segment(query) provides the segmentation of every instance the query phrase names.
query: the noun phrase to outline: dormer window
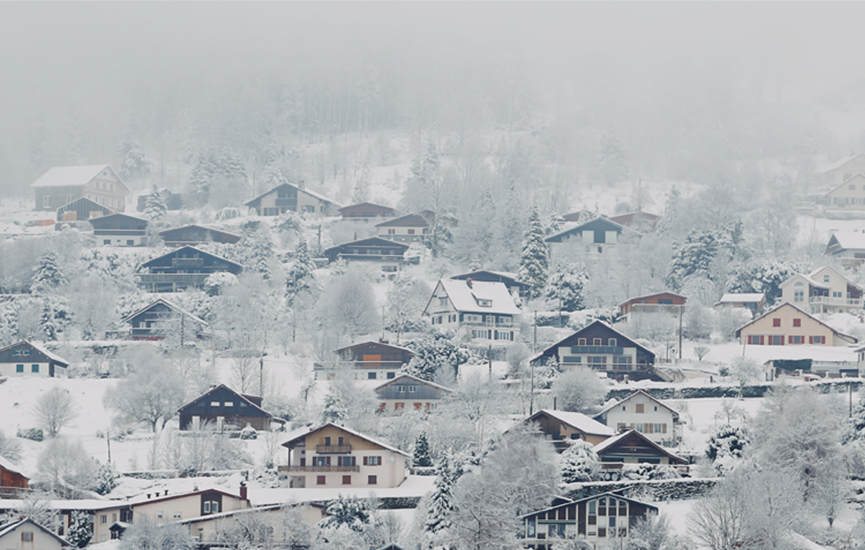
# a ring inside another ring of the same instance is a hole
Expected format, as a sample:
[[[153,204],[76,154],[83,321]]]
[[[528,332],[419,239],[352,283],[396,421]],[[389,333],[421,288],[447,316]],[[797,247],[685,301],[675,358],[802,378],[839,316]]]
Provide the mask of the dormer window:
[[[480,299],[480,297],[477,301],[479,306],[484,307],[492,307],[492,300],[486,299]]]

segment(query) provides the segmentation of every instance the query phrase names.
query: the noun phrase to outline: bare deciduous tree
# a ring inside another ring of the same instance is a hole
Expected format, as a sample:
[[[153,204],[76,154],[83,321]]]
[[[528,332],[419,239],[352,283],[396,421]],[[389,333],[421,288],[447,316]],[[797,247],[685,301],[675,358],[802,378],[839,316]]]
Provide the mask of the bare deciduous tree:
[[[38,425],[47,433],[49,437],[55,437],[63,427],[67,425],[75,416],[75,409],[73,400],[68,390],[64,390],[56,386],[38,398],[34,411]]]

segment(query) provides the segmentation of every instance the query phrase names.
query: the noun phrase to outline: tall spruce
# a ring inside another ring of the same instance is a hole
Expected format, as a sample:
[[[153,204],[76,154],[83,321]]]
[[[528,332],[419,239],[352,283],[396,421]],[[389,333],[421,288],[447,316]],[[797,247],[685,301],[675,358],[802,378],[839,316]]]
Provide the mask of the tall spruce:
[[[533,208],[529,220],[529,226],[525,233],[518,276],[520,280],[531,285],[529,292],[531,298],[538,298],[547,284],[549,265],[549,250],[545,239],[545,232],[537,208]]]
[[[66,537],[71,546],[78,548],[83,548],[87,546],[92,537],[92,521],[87,513],[77,510],[72,512],[70,525]]]
[[[442,457],[436,470],[437,475],[433,491],[430,497],[424,528],[429,533],[438,533],[451,527],[450,515],[455,509],[453,490],[454,477],[451,471],[448,456]]]
[[[416,467],[429,467],[433,465],[432,458],[431,460],[429,445],[425,432],[421,432],[418,436],[415,443],[413,455],[413,465]]]
[[[31,293],[35,295],[42,295],[54,293],[67,282],[67,280],[58,263],[57,255],[53,252],[48,251],[42,254],[32,276],[31,283]]]
[[[166,197],[154,184],[146,198],[145,209],[145,213],[150,220],[155,221],[159,220],[166,215],[168,209]]]

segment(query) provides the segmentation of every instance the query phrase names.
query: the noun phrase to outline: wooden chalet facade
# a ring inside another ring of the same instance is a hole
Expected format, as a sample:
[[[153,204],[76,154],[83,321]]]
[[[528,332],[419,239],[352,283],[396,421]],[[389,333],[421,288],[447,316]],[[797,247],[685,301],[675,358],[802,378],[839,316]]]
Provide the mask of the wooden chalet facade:
[[[431,235],[431,225],[429,220],[424,216],[420,214],[408,214],[376,224],[379,237],[395,241],[406,242],[421,242]]]
[[[624,547],[631,530],[638,522],[658,513],[658,508],[627,497],[620,492],[610,492],[574,501],[557,496],[550,507],[519,517],[521,526],[518,535],[525,548],[540,550],[551,550],[555,544],[569,538],[584,538],[594,548],[603,549]]]
[[[109,215],[115,213],[111,209],[85,197],[80,197],[57,208],[56,217],[56,222],[65,222],[86,221],[91,219]]]
[[[654,371],[655,353],[635,342],[602,321],[595,321],[545,350],[531,361],[533,365],[541,365],[553,360],[560,370],[580,365],[605,373],[610,377],[622,381],[626,375],[630,380],[650,379],[656,381],[663,381]]]
[[[122,212],[125,208],[125,201],[129,190],[108,164],[96,165],[55,167],[50,169],[31,185],[35,195],[35,209],[41,211],[51,211],[82,197],[87,198],[116,212]]]
[[[240,430],[248,425],[259,431],[265,431],[270,429],[271,422],[275,421],[279,423],[284,422],[261,408],[262,398],[260,397],[241,394],[222,384],[211,389],[203,395],[184,405],[178,409],[181,430],[194,430],[207,423],[213,426],[219,431],[230,429]]]
[[[594,450],[602,464],[604,470],[617,470],[628,464],[670,465],[675,467],[682,474],[688,473],[688,461],[678,456],[651,440],[644,434],[632,429],[608,439],[595,446]]]
[[[210,228],[203,226],[193,224],[165,230],[158,233],[166,246],[174,247],[212,243],[235,244],[241,239],[241,236],[231,233]]]
[[[124,318],[121,322],[130,325],[129,337],[133,340],[161,340],[165,338],[168,331],[179,332],[180,343],[197,338],[202,335],[208,323],[173,304],[161,298]]]
[[[677,317],[683,314],[684,306],[688,298],[670,291],[663,292],[631,298],[618,306],[620,311],[621,321],[626,323],[635,316],[646,314],[663,313]]]
[[[526,298],[531,287],[529,284],[518,280],[516,274],[486,270],[477,270],[470,272],[451,276],[450,279],[459,280],[469,280],[485,282],[499,282],[503,283],[511,294],[516,293],[522,298]]]
[[[382,275],[388,277],[392,277],[403,268],[406,263],[417,263],[418,257],[406,259],[405,254],[409,249],[408,245],[379,237],[372,237],[344,243],[327,249],[323,252],[330,263],[342,259],[348,262],[371,262],[380,264]]]
[[[524,421],[525,424],[536,424],[548,440],[552,441],[556,451],[561,453],[570,446],[570,441],[580,439],[596,445],[615,434],[614,430],[603,424],[581,413],[552,410],[539,410]]]
[[[606,407],[594,416],[593,418],[618,433],[631,429],[639,432],[660,445],[673,446],[678,445],[682,438],[682,426],[678,412],[642,390],[638,390],[622,400]]]
[[[70,365],[67,361],[42,347],[25,340],[0,348],[0,377],[26,376],[33,377],[56,377]]]
[[[29,478],[19,472],[17,467],[0,454],[0,498],[14,496],[21,490],[26,490],[29,486]]]
[[[138,270],[139,285],[145,290],[151,292],[175,292],[185,290],[189,288],[203,288],[206,278],[213,273],[226,272],[238,275],[243,271],[243,266],[220,256],[208,253],[191,246],[185,246],[143,263]]]
[[[294,437],[282,444],[288,451],[288,466],[279,466],[279,471],[289,475],[289,488],[331,487],[336,488],[394,488],[402,484],[406,477],[406,465],[410,455],[398,449],[336,424],[329,423]]]
[[[435,410],[453,391],[444,386],[407,374],[403,374],[389,380],[375,389],[376,395],[379,403],[377,412],[399,414],[407,410],[422,411]]]
[[[275,187],[243,204],[254,210],[260,216],[277,216],[290,211],[312,213],[327,215],[335,210],[339,205],[322,195],[308,189],[304,186],[287,183]]]
[[[333,352],[339,359],[329,364],[315,363],[314,368],[317,377],[319,372],[328,372],[328,377],[332,377],[335,369],[340,367],[347,366],[355,371],[356,378],[369,380],[388,379],[394,379],[401,368],[409,363],[414,356],[413,352],[406,348],[386,343],[375,341],[368,341],[333,350]]]
[[[381,218],[393,218],[396,214],[396,210],[393,208],[369,202],[364,202],[347,206],[338,209],[339,213],[344,219],[359,220]]]
[[[92,219],[88,222],[93,226],[97,244],[107,246],[141,246],[145,244],[148,220],[121,213],[116,213]]]
[[[585,251],[591,254],[601,254],[613,250],[619,242],[625,227],[604,217],[598,217],[582,224],[566,229],[548,237],[544,240],[550,245],[552,257],[556,259],[566,253],[567,249],[576,247],[576,250]],[[638,235],[636,231],[628,230],[633,234]]]

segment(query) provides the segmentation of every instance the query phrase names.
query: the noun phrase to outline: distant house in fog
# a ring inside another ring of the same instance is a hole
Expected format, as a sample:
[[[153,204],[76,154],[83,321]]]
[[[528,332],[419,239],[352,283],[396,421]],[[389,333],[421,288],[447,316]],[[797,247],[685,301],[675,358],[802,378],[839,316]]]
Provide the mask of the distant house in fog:
[[[354,370],[357,379],[375,380],[380,379],[393,379],[399,370],[409,363],[414,356],[413,352],[407,348],[387,343],[375,341],[368,341],[333,350],[333,354],[339,359],[328,364],[315,363],[314,368],[317,377],[319,371],[326,371],[331,378],[337,367],[346,366]]]
[[[682,314],[687,297],[672,292],[667,291],[663,292],[631,298],[619,305],[621,321],[626,323],[635,317],[643,314],[664,313],[677,317]]]
[[[129,336],[134,340],[161,340],[167,337],[166,330],[178,331],[181,342],[191,340],[199,336],[208,325],[205,321],[173,304],[164,299],[160,298],[141,309],[129,315],[120,322],[130,326]],[[169,323],[173,319],[177,319],[177,323]]]
[[[860,211],[865,210],[865,174],[861,173],[856,173],[836,186],[821,197],[821,201],[828,209],[839,210],[849,210]]]
[[[551,246],[551,252],[554,257],[560,253],[560,249],[570,246],[582,247],[591,254],[599,254],[611,251],[616,247],[623,232],[626,228],[620,224],[603,217],[598,217],[579,225],[565,229],[544,239]],[[628,230],[637,236],[638,233]]]
[[[324,253],[330,263],[342,259],[348,262],[370,262],[380,264],[382,275],[390,277],[402,269],[407,262],[416,263],[420,257],[406,258],[405,253],[409,250],[409,245],[378,237],[371,237],[340,244],[326,249]]]
[[[395,216],[396,212],[394,208],[369,202],[364,202],[347,206],[338,209],[341,216],[346,219],[359,220],[379,218],[391,218]]]
[[[714,304],[714,309],[733,308],[741,308],[746,309],[751,312],[752,317],[762,313],[765,306],[766,300],[764,293],[725,293],[719,301]]]
[[[181,193],[175,193],[166,188],[160,188],[159,191],[165,200],[166,206],[168,211],[175,211],[180,210],[184,207]],[[146,210],[147,200],[150,193],[149,191],[136,195],[136,210],[139,212],[143,212]]]
[[[67,222],[84,221],[115,213],[111,209],[85,197],[81,197],[59,207],[56,212],[56,221],[61,222]]]
[[[90,219],[89,221],[93,228],[97,244],[107,246],[141,246],[145,244],[149,220],[121,213],[114,213],[108,215]]]
[[[407,410],[420,411],[426,411],[433,410],[451,394],[452,390],[444,386],[406,374],[402,374],[380,385],[375,390],[379,402],[378,411],[383,412],[398,414]]]
[[[237,263],[217,255],[208,253],[191,246],[184,246],[144,263],[139,267],[137,275],[141,287],[149,292],[175,292],[185,290],[189,288],[203,288],[205,280],[213,273],[226,272],[238,275],[243,271],[243,266]]]
[[[608,219],[625,227],[636,230],[640,232],[651,231],[655,229],[661,218],[660,216],[646,212],[639,211],[635,212],[631,212],[609,216]]]
[[[339,207],[335,202],[326,197],[307,188],[303,184],[297,185],[289,183],[284,183],[244,203],[247,207],[255,210],[258,216],[277,216],[290,211],[323,214],[327,214]]]
[[[197,245],[207,243],[217,243],[236,244],[241,238],[239,235],[194,224],[163,230],[159,234],[166,246],[174,246]]]
[[[85,197],[116,212],[122,212],[125,207],[125,201],[129,190],[108,164],[97,165],[54,167],[49,170],[31,185],[35,192],[36,210],[45,211],[54,210],[79,198]]]
[[[409,214],[395,218],[376,224],[378,232],[378,236],[386,239],[403,242],[420,242],[431,234],[431,223],[427,216],[416,214]]]
[[[865,154],[860,153],[844,157],[836,161],[819,166],[816,171],[818,175],[820,183],[827,186],[836,186],[845,182],[858,173],[865,173]]]

